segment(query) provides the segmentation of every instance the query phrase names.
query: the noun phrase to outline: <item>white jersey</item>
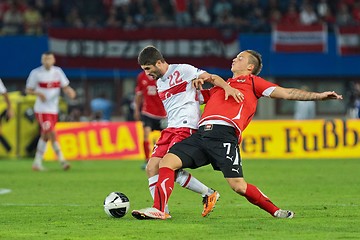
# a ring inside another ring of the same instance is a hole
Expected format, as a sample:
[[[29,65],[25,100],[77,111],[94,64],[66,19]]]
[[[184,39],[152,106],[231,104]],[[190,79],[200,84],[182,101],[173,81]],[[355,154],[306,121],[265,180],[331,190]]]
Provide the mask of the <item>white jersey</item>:
[[[186,127],[196,129],[198,128],[198,123],[200,115],[199,101],[197,91],[192,85],[192,80],[196,78],[206,71],[204,71],[187,64],[170,64],[168,69],[164,76],[157,80],[157,86],[158,92],[168,116],[168,127],[175,127],[173,128]]]
[[[43,113],[58,114],[59,105],[59,99],[61,88],[65,87],[69,85],[69,80],[65,75],[62,69],[56,66],[51,67],[50,70],[46,70],[44,66],[41,66],[31,71],[26,83],[26,88],[32,89],[45,95],[46,99],[43,103],[39,97],[37,97],[34,107],[34,111],[37,113]]]
[[[7,92],[7,90],[3,83],[1,79],[0,80],[0,94],[3,94]]]

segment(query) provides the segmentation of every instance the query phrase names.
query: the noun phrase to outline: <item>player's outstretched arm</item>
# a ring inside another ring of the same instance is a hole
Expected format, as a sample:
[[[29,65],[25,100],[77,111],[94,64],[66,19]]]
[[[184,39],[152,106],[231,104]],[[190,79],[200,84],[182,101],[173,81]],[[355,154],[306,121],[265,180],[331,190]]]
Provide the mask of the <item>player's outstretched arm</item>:
[[[75,99],[76,95],[76,93],[74,89],[69,86],[65,86],[67,87],[63,87],[63,90],[66,95],[71,99]]]
[[[271,98],[285,99],[288,100],[309,101],[315,101],[328,100],[332,99],[339,100],[343,99],[342,95],[340,95],[333,91],[328,91],[319,93],[317,92],[311,92],[299,89],[293,88],[285,88],[277,86],[274,90],[270,95]]]
[[[214,74],[210,74],[206,72],[206,73],[201,74],[198,79],[194,80],[195,81],[194,86],[198,88],[198,89],[202,89],[202,85],[205,81],[211,83],[216,86],[223,88],[225,92],[225,100],[227,100],[229,96],[232,96],[235,100],[238,103],[243,101],[244,99],[244,95],[240,91],[236,89],[231,87],[224,79],[219,76]]]

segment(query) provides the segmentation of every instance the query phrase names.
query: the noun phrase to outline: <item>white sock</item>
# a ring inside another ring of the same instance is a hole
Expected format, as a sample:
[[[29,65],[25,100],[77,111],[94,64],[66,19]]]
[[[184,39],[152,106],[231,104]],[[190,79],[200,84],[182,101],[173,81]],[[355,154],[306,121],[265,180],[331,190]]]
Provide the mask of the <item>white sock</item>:
[[[61,161],[61,163],[65,162],[65,160],[61,150],[60,147],[59,143],[56,140],[52,145],[53,149],[57,156],[60,163]]]
[[[47,141],[46,143],[41,137],[38,142],[35,156],[34,161],[34,165],[36,165],[41,166],[42,164],[43,155],[46,149],[46,145]]]
[[[153,200],[154,200],[155,188],[155,186],[158,181],[159,174],[158,176],[158,174],[154,176],[153,176],[149,178],[148,177],[149,186],[149,190]],[[165,208],[165,212],[168,213],[169,213],[168,205],[166,205]]]
[[[198,193],[202,195],[203,196],[212,194],[215,191],[205,185],[194,177],[188,172],[182,169],[180,169],[179,171],[178,169],[177,175],[175,181],[183,187]]]
[[[152,197],[153,200],[154,198],[154,196],[155,186],[158,181],[158,179],[159,175],[155,175],[155,176],[148,178],[149,186],[149,190]]]

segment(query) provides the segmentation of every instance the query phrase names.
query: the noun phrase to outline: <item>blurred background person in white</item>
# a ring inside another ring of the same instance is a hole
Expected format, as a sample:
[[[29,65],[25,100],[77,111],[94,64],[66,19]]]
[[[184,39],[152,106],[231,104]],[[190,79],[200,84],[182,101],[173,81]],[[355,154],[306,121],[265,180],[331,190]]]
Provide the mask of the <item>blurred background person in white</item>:
[[[31,71],[26,83],[26,93],[37,96],[34,107],[35,116],[40,125],[41,131],[41,135],[38,142],[34,161],[32,167],[33,171],[41,171],[45,170],[42,164],[43,155],[46,149],[46,143],[50,140],[53,148],[63,169],[67,171],[70,167],[69,163],[65,160],[62,152],[56,138],[55,126],[58,120],[59,100],[61,89],[70,99],[74,99],[76,96],[76,92],[69,85],[69,80],[60,67],[54,66],[55,62],[55,57],[53,53],[49,52],[42,53],[41,60],[42,66],[36,68]]]
[[[12,118],[14,114],[11,103],[9,97],[7,93],[7,90],[3,83],[1,79],[0,80],[0,94],[3,95],[7,108],[6,109],[6,118],[8,119]]]
[[[315,101],[295,101],[294,110],[294,119],[297,120],[314,119],[316,115],[316,106]],[[306,86],[303,86],[299,89],[306,91],[307,91],[311,90]]]

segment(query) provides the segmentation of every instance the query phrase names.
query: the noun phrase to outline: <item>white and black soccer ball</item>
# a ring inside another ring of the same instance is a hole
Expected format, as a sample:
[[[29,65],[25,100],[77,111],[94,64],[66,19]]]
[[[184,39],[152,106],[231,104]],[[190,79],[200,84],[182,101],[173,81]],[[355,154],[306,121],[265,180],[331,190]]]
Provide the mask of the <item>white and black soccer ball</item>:
[[[128,211],[130,207],[130,203],[128,198],[124,193],[118,192],[112,192],[105,198],[104,203],[104,210],[107,215],[111,217],[118,218],[125,216]]]

